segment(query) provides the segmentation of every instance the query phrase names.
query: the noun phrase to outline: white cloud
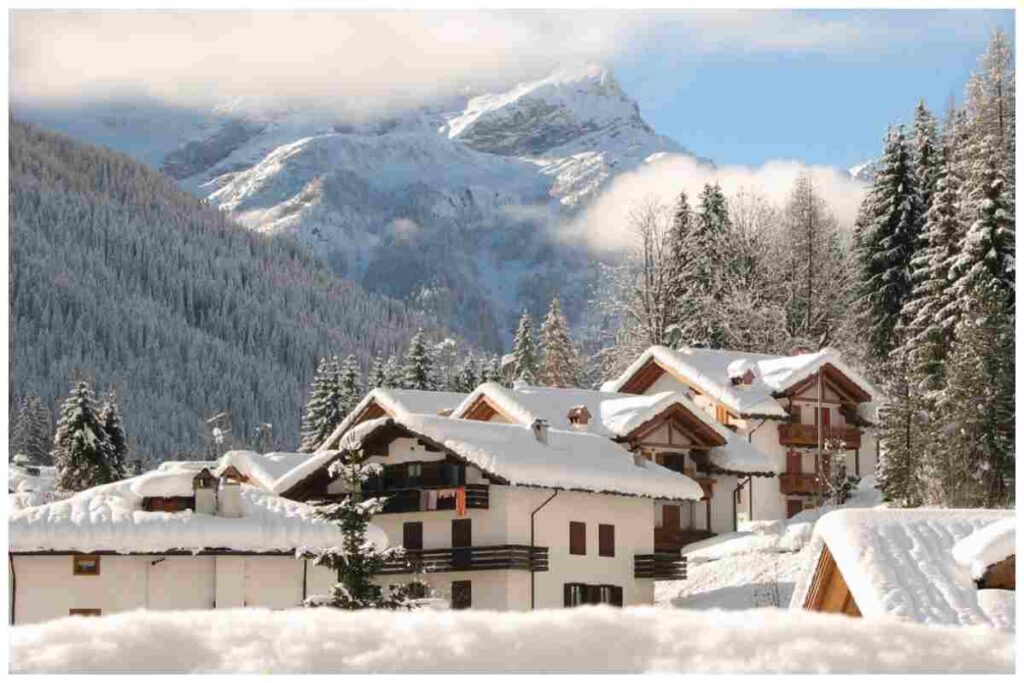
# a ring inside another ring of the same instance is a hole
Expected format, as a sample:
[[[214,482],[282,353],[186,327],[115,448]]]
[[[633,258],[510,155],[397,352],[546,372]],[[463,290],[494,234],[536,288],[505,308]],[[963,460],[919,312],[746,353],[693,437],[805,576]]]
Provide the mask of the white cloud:
[[[406,11],[21,11],[11,12],[11,93],[17,99],[76,98],[115,93],[148,95],[186,103],[211,103],[233,98],[301,100],[313,104],[374,109],[419,102],[463,88],[504,86],[515,80],[535,77],[559,62],[591,60],[604,61],[658,47],[659,54],[674,55],[727,51],[852,50],[895,38],[882,13],[839,14],[780,11],[482,11],[478,12]]]
[[[693,208],[705,183],[719,182],[727,196],[743,190],[757,192],[779,207],[784,204],[798,175],[804,172],[810,173],[816,189],[843,226],[852,226],[865,189],[864,184],[829,166],[812,166],[789,160],[775,160],[758,167],[734,166],[712,167],[698,163],[695,158],[679,155],[657,155],[638,170],[620,175],[611,184],[580,217],[562,228],[562,237],[574,240],[584,240],[599,251],[616,252],[634,245],[635,237],[629,225],[628,214],[637,203],[652,197],[670,206],[674,204],[681,190],[686,192]]]

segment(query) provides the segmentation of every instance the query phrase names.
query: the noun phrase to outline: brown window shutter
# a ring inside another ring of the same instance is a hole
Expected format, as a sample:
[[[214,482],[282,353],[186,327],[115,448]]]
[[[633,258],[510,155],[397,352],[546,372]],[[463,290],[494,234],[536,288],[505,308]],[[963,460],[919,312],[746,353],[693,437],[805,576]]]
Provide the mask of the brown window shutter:
[[[623,606],[623,588],[620,586],[612,586],[612,600],[611,604],[619,607]]]
[[[403,525],[403,547],[407,550],[422,550],[423,546],[423,522],[405,522]]]
[[[467,518],[462,519],[455,519],[451,521],[452,541],[452,547],[472,547],[472,520]]]
[[[615,557],[615,529],[614,525],[608,524],[599,524],[599,556],[606,557]]]
[[[680,529],[681,525],[681,511],[679,505],[671,504],[664,504],[662,507],[662,527],[668,529]]]
[[[451,609],[466,609],[472,607],[472,585],[471,581],[465,580],[453,581],[451,585]]]
[[[586,525],[582,522],[570,522],[570,554],[575,555],[586,555]]]

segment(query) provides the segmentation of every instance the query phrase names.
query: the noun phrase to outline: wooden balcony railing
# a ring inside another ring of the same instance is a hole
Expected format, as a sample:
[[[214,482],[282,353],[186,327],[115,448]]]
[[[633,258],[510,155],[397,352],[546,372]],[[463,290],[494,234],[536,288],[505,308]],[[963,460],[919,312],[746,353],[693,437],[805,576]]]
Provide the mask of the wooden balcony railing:
[[[820,493],[824,491],[824,484],[818,479],[818,475],[814,473],[785,473],[779,475],[780,488],[781,494],[809,494]]]
[[[654,548],[656,553],[678,553],[681,548],[688,544],[703,540],[714,535],[712,532],[704,530],[671,528],[660,527],[654,529]]]
[[[778,426],[779,440],[780,444],[784,446],[809,447],[817,446],[818,440],[818,433],[816,425],[785,423]],[[837,439],[842,441],[846,449],[858,449],[861,444],[861,431],[855,428],[847,427],[824,427],[822,435],[822,440]]]
[[[548,571],[548,547],[519,545],[489,546],[416,550],[406,550],[405,557],[388,562],[381,571],[381,575],[388,575],[425,572],[430,573],[458,571],[503,570]]]
[[[676,553],[653,553],[653,554],[634,555],[634,578],[651,578],[655,580],[682,580],[686,578],[686,558]]]
[[[363,493],[364,497],[383,497],[387,499],[380,514],[418,512],[424,511],[445,510],[451,511],[456,509],[456,498],[452,496],[437,499],[436,507],[428,510],[424,507],[421,491],[428,491],[432,489],[446,489],[450,490],[456,488],[452,486],[404,488],[396,489],[366,489]],[[489,486],[485,484],[468,484],[464,486],[466,493],[466,509],[489,509]],[[327,501],[336,501],[342,499],[346,494],[334,494],[326,497]]]

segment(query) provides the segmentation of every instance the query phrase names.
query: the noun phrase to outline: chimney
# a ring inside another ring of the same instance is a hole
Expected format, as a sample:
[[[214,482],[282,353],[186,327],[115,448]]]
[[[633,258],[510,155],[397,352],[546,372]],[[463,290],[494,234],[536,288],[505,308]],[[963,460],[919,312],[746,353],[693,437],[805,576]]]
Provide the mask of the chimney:
[[[572,428],[581,431],[587,431],[591,415],[588,409],[584,404],[570,409],[567,416],[570,424]]]
[[[217,481],[208,468],[204,467],[193,479],[194,503],[194,509],[195,513],[213,515],[217,513]]]
[[[241,484],[244,478],[234,466],[230,465],[221,473],[220,482],[220,487],[217,498],[217,515],[224,517],[241,517]]]
[[[546,444],[548,443],[548,421],[538,418],[531,423],[531,428],[537,441]]]

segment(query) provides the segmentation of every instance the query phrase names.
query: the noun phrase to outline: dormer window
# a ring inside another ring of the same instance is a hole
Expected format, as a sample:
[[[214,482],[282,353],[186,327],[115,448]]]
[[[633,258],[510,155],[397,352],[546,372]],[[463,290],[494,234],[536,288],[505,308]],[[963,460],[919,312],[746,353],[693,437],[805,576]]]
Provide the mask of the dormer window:
[[[247,478],[243,475],[232,465],[228,465],[220,474],[220,478],[222,482],[232,484],[239,484],[247,481]]]
[[[574,407],[569,410],[567,415],[570,425],[575,429],[582,430],[586,429],[591,418],[591,414],[587,407],[583,405]]]

